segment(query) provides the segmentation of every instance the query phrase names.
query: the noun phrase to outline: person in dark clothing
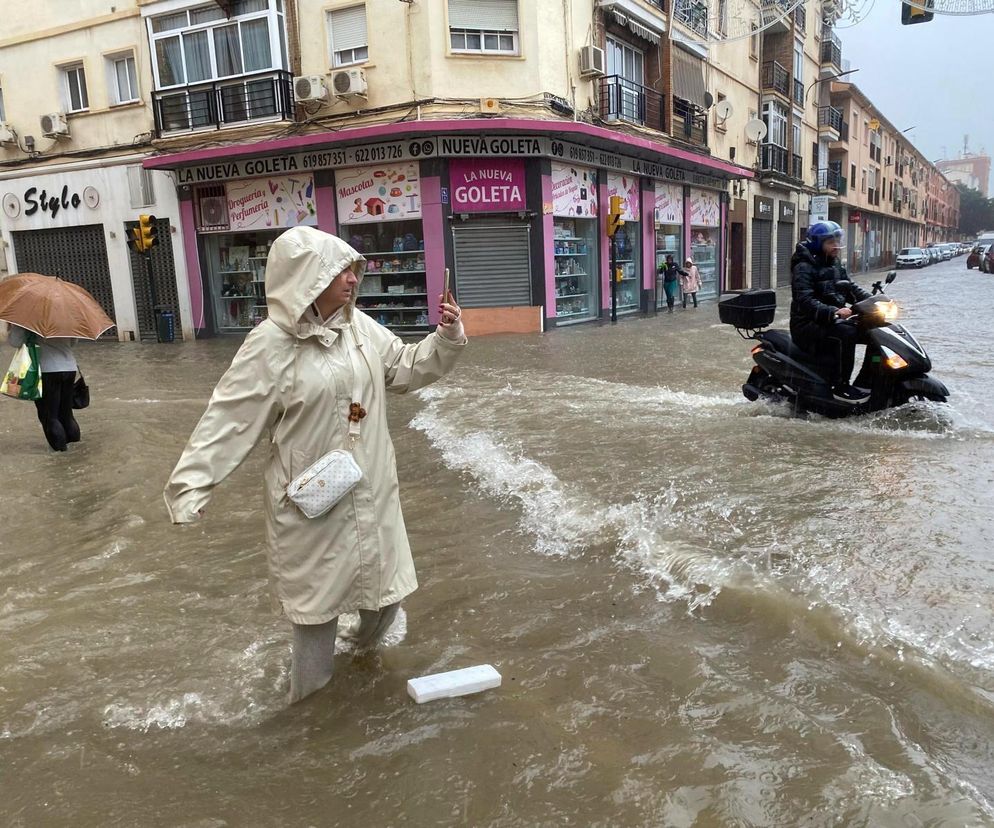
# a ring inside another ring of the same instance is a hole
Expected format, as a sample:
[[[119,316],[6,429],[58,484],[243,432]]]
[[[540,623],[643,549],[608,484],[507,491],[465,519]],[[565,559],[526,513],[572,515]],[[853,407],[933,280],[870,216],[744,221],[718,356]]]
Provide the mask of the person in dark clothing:
[[[855,362],[855,346],[860,340],[860,333],[856,325],[847,321],[853,314],[848,305],[870,297],[867,291],[849,281],[847,273],[837,258],[843,238],[843,231],[836,222],[815,222],[809,229],[806,239],[798,244],[791,260],[792,276],[792,296],[790,326],[791,338],[802,349],[814,355],[833,357],[836,369],[828,378],[833,385],[833,396],[840,401],[856,404],[869,400],[869,392],[852,386],[849,382]]]
[[[672,255],[668,253],[665,258],[665,262],[660,266],[659,270],[663,275],[663,284],[669,313],[673,313],[676,299],[679,292],[679,278],[687,273],[676,264]]]

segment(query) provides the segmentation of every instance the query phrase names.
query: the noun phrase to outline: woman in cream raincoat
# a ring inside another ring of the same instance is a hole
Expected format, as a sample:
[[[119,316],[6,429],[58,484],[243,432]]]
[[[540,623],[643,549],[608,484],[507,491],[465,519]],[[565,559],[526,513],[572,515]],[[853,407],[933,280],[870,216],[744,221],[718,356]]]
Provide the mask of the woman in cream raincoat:
[[[308,227],[296,227],[281,235],[272,246],[265,271],[269,318],[249,334],[215,390],[165,488],[165,500],[173,523],[189,523],[202,514],[214,487],[235,470],[265,433],[269,439],[269,458],[264,477],[269,568],[278,598],[294,629],[289,701],[298,701],[326,684],[331,678],[338,615],[350,611],[360,611],[359,646],[372,646],[391,624],[402,599],[418,587],[400,504],[395,455],[387,425],[385,391],[404,392],[428,385],[451,370],[466,342],[458,308],[448,296],[440,305],[441,321],[436,331],[419,342],[407,345],[354,306],[365,263],[363,257],[339,238]],[[349,448],[349,412],[352,401],[365,408],[353,454],[364,475],[359,484],[327,513],[311,521],[285,495],[287,483],[330,450]]]

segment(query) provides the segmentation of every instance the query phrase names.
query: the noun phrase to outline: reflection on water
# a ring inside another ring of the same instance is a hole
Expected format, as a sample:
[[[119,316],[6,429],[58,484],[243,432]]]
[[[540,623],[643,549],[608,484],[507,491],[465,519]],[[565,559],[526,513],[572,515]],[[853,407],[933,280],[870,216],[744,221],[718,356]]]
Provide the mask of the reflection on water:
[[[422,585],[381,653],[359,657],[343,648],[333,686],[302,706],[285,710],[289,630],[271,609],[262,544],[260,451],[218,490],[204,521],[192,527],[169,527],[159,493],[236,341],[153,347],[102,345],[79,349],[93,389],[93,407],[81,415],[85,441],[62,457],[48,453],[29,406],[3,404],[4,533],[0,534],[0,740],[5,758],[3,824],[196,825],[378,824],[557,825],[994,825],[994,559],[991,524],[994,421],[990,355],[981,343],[991,324],[991,285],[974,274],[978,318],[960,320],[952,336],[931,301],[930,272],[901,277],[892,292],[953,395],[949,407],[920,404],[855,420],[796,419],[781,407],[748,403],[737,391],[749,368],[748,344],[715,322],[715,307],[617,325],[475,341],[457,373],[427,391],[390,402],[404,504]],[[407,677],[490,662],[505,676],[501,690],[418,707],[405,696]]]

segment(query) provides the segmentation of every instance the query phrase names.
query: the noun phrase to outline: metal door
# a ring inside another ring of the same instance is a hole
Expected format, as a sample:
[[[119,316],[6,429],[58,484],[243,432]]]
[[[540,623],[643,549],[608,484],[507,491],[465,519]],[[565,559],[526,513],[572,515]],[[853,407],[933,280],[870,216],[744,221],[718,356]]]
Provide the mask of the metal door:
[[[772,222],[753,219],[752,224],[752,251],[751,262],[752,266],[751,283],[751,288],[769,288],[771,284],[772,252]]]
[[[94,297],[110,318],[116,320],[113,295],[103,225],[98,224],[71,227],[12,232],[17,267],[19,272],[35,272],[58,277],[83,287]],[[103,337],[113,339],[117,336],[116,329],[112,329]]]
[[[462,307],[470,308],[489,307],[532,306],[530,257],[530,227],[526,224],[510,224],[505,220],[492,221],[478,220],[455,226],[453,230],[455,272],[454,277],[456,297]]]
[[[790,261],[796,246],[795,230],[793,222],[777,222],[777,287],[785,287],[791,285],[791,272]]]
[[[170,311],[174,314],[176,339],[182,339],[177,288],[172,247],[170,236],[170,220],[166,218],[156,218],[159,244],[151,250],[152,271],[155,284],[156,300],[160,309]],[[149,283],[147,266],[144,255],[135,252],[129,245],[129,253],[140,338],[144,341],[156,342],[157,338],[152,302],[152,293]],[[126,236],[130,239],[131,229],[137,226],[137,222],[126,222],[125,227]]]

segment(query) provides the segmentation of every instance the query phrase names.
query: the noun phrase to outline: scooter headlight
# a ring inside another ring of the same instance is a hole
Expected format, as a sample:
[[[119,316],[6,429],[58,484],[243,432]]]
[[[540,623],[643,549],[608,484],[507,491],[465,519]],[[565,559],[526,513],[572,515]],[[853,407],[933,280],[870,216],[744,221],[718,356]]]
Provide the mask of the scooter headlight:
[[[881,349],[884,356],[884,362],[887,367],[893,370],[899,370],[907,367],[908,365],[907,361],[902,357],[890,349],[882,345]]]
[[[898,315],[898,307],[894,301],[889,301],[885,302],[878,302],[876,305],[876,312],[886,321],[892,321],[897,319]]]

